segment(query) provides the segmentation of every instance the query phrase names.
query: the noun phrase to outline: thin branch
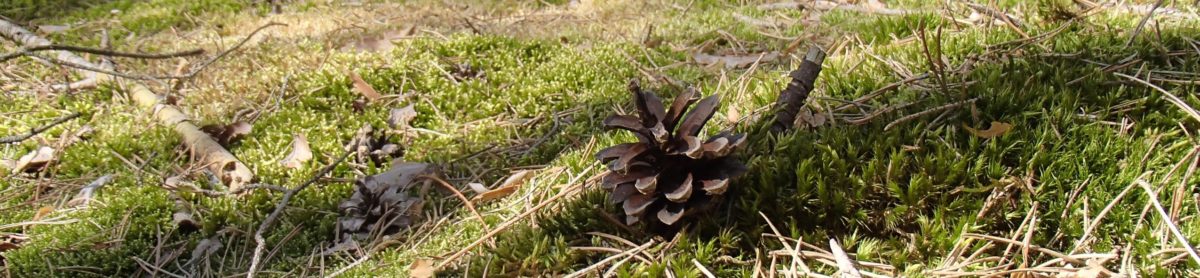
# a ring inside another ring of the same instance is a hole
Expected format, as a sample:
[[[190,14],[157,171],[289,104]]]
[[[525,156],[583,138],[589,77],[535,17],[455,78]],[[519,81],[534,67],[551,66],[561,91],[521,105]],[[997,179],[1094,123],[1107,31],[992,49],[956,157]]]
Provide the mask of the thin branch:
[[[78,117],[82,115],[77,112],[72,112],[71,114],[58,118],[50,123],[42,126],[31,129],[27,134],[23,134],[0,137],[0,144],[7,144],[20,142],[32,137],[60,124]]]
[[[199,55],[205,52],[203,49],[196,49],[176,52],[164,53],[137,53],[121,52],[103,49],[97,49],[77,46],[65,45],[43,45],[39,46],[35,46],[19,48],[17,51],[11,52],[0,56],[0,63],[18,57],[28,55],[34,52],[43,51],[65,51],[80,52],[113,57],[122,57],[146,59],[163,59]]]
[[[320,170],[307,181],[295,188],[286,191],[283,197],[272,212],[268,216],[259,226],[254,235],[256,246],[254,250],[250,268],[247,273],[247,277],[252,278],[256,273],[261,262],[262,255],[265,250],[266,244],[263,232],[269,228],[280,216],[293,196],[316,182],[320,177],[325,175],[332,171],[335,167],[343,162],[352,152],[347,150],[333,162]]]

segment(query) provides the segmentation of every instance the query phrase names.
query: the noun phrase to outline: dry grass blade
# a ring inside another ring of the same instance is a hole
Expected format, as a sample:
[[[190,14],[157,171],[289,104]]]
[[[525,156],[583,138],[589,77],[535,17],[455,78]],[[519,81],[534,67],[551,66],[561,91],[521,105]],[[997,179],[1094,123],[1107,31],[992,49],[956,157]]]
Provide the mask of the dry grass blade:
[[[629,256],[633,256],[633,254],[641,251],[653,245],[656,241],[652,239],[651,240],[639,246],[627,250],[618,254],[610,256],[601,261],[562,277],[566,278],[583,277],[588,275],[591,272],[617,259]]]
[[[521,220],[526,218],[552,203],[566,196],[575,191],[576,187],[564,187],[559,193],[544,200],[538,204],[522,213],[514,217],[494,228],[486,234],[470,244],[449,256],[437,265],[434,270],[440,270],[493,237],[515,224]],[[574,185],[582,175],[579,175],[570,181],[567,185]],[[577,187],[580,191],[585,188],[587,184],[583,184]],[[586,173],[594,166],[594,164],[581,172]]]
[[[1029,248],[1031,250],[1037,251],[1063,260],[1070,263],[1080,265],[1084,264],[1085,262],[1076,258],[1069,256],[1053,250],[1034,245],[1027,244],[1023,242],[1005,238],[987,235],[967,233],[963,236],[973,238],[982,239],[1006,243],[1008,244],[1021,246]]]
[[[1200,122],[1200,113],[1177,96],[1153,84],[1135,77],[1119,73],[1112,73],[1115,75],[1134,81],[1147,86],[1165,95],[1170,102],[1180,108],[1194,119]]]
[[[1200,263],[1200,256],[1192,245],[1190,244],[1188,239],[1182,233],[1177,225],[1171,221],[1171,217],[1165,210],[1157,198],[1157,193],[1152,189],[1151,185],[1143,180],[1139,179],[1137,182],[1146,192],[1148,194],[1149,200],[1161,217],[1163,222],[1165,223],[1171,232],[1185,249],[1195,262]]]
[[[437,184],[450,191],[467,207],[480,222],[485,228],[488,227],[488,224],[469,199],[464,196],[459,190],[452,185],[445,181],[435,176],[429,175],[422,175],[417,177],[420,179],[424,179],[433,181]]]

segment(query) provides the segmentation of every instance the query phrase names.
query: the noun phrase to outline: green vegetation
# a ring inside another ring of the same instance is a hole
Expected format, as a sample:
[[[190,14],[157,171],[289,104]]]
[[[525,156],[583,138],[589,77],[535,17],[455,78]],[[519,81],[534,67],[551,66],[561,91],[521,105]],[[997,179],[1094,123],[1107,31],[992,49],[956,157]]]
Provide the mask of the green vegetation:
[[[490,184],[519,168],[542,167],[526,185],[505,199],[477,206],[488,224],[481,223],[447,191],[431,190],[424,224],[375,242],[381,245],[343,275],[355,277],[405,275],[416,260],[439,261],[550,196],[585,183],[583,193],[558,201],[492,239],[442,273],[455,276],[564,274],[587,267],[615,254],[575,248],[585,246],[633,248],[595,234],[611,234],[647,246],[648,261],[630,259],[615,270],[619,276],[701,277],[700,263],[719,277],[749,276],[761,268],[790,269],[790,255],[770,257],[769,251],[785,249],[766,220],[783,235],[824,248],[834,238],[856,259],[895,266],[895,275],[933,276],[956,248],[972,252],[985,247],[986,240],[967,241],[967,233],[1012,238],[1064,253],[1108,253],[1131,257],[1131,266],[1147,276],[1196,275],[1197,263],[1160,250],[1180,247],[1139,186],[1117,201],[1082,246],[1077,242],[1093,219],[1124,189],[1142,179],[1152,186],[1186,238],[1200,238],[1200,205],[1194,197],[1197,122],[1168,96],[1112,73],[1149,78],[1191,107],[1200,106],[1196,82],[1200,67],[1195,8],[1176,7],[1124,47],[1142,15],[1117,6],[1075,19],[1085,13],[1072,4],[1004,2],[998,8],[1019,12],[1022,35],[1007,25],[957,22],[923,1],[890,3],[889,8],[917,11],[898,17],[850,11],[763,10],[753,4],[700,1],[690,4],[594,4],[482,5],[501,15],[543,12],[581,22],[550,35],[501,29],[538,28],[542,23],[498,23],[477,18],[483,35],[458,19],[435,22],[384,52],[345,51],[340,46],[355,37],[332,31],[267,39],[251,44],[208,69],[213,76],[190,84],[180,103],[201,123],[221,123],[255,110],[253,133],[229,149],[254,170],[260,182],[290,187],[301,183],[342,151],[342,146],[361,125],[384,126],[390,109],[412,104],[419,114],[411,125],[421,130],[402,140],[405,160],[438,163],[447,179],[470,196],[467,182]],[[249,265],[254,231],[282,194],[263,190],[242,196],[213,198],[191,193],[179,194],[204,226],[197,232],[177,231],[172,221],[176,197],[160,186],[167,177],[184,176],[204,187],[221,189],[188,160],[177,135],[128,102],[117,85],[55,96],[18,93],[34,88],[28,75],[47,83],[62,79],[58,70],[21,57],[2,66],[29,68],[3,75],[0,135],[15,134],[74,110],[85,115],[20,144],[0,146],[0,158],[15,158],[89,124],[96,131],[89,139],[67,146],[43,178],[0,173],[0,225],[29,221],[43,206],[56,209],[42,220],[75,222],[0,230],[30,235],[30,243],[3,253],[3,271],[16,277],[69,276],[129,276],[156,268],[179,275],[224,276],[244,274]],[[706,95],[720,94],[723,104],[706,133],[729,129],[749,134],[750,142],[739,154],[751,170],[733,184],[724,204],[674,237],[660,238],[618,226],[601,215],[619,213],[602,190],[584,181],[603,170],[591,155],[603,147],[634,140],[628,133],[600,130],[599,121],[617,111],[633,112],[624,84],[635,77],[667,99],[682,89],[654,76],[662,75],[695,86]],[[2,15],[39,24],[78,24],[74,29],[48,37],[60,43],[94,45],[96,28],[109,28],[117,48],[132,49],[142,41],[163,42],[166,30],[216,31],[227,44],[248,34],[243,28],[272,15],[248,1],[119,1],[73,2],[71,10],[40,2],[13,3],[23,12]],[[352,182],[323,181],[296,196],[279,223],[266,233],[268,255],[261,274],[272,276],[323,275],[351,264],[364,253],[319,254],[332,244],[338,203],[354,191]],[[786,49],[795,37],[820,43],[830,51],[808,109],[827,116],[825,124],[775,136],[764,131],[771,105],[799,60],[794,54],[739,70],[695,64],[691,52],[755,54]],[[375,0],[358,7],[315,1],[287,1],[283,20],[294,26],[364,12]],[[279,166],[294,134],[306,135],[317,158],[297,170]],[[981,255],[1002,257],[1013,265],[1035,266],[1054,257],[997,243]],[[65,205],[84,184],[109,173],[117,175],[89,208],[73,209]],[[356,111],[347,71],[357,72],[386,98]],[[381,165],[342,165],[330,177],[349,180],[385,170]],[[190,263],[196,244],[210,237],[223,243],[222,249]],[[922,72],[931,76],[856,103],[852,101]],[[453,10],[443,4],[422,2],[392,7],[395,12]],[[994,122],[1013,124],[1011,131],[989,139],[967,130],[986,129]],[[173,66],[137,61],[128,70],[170,71]],[[365,34],[402,28],[370,20]],[[166,43],[147,46],[145,52],[196,47]],[[778,27],[755,26],[738,16],[775,21]],[[962,270],[979,271],[1002,263],[985,261]],[[1111,271],[1126,272],[1119,258],[1103,265]],[[807,261],[816,270],[830,274],[834,268]],[[466,77],[464,69],[483,74]]]

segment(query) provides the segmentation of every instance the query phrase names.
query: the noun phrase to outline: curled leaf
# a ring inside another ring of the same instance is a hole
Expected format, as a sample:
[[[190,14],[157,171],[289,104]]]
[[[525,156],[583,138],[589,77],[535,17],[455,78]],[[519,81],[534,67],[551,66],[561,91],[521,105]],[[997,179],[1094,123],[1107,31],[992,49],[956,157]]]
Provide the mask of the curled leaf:
[[[391,109],[389,117],[387,121],[388,125],[393,129],[405,129],[411,127],[410,122],[418,115],[413,105],[409,105],[402,108]]]
[[[778,59],[780,53],[772,51],[763,53],[740,56],[735,55],[723,56],[713,55],[701,53],[694,53],[693,58],[696,62],[707,66],[711,66],[719,64],[724,65],[725,68],[744,68],[756,62],[769,62]]]
[[[982,138],[991,138],[999,136],[1004,134],[1010,131],[1014,127],[1010,124],[996,121],[992,121],[989,129],[983,130],[978,130],[965,125],[963,126],[967,131],[976,136]]]
[[[37,149],[23,156],[17,160],[12,168],[14,174],[23,172],[28,173],[36,173],[41,171],[55,159],[54,155],[55,151],[53,148],[42,146]]]
[[[520,188],[528,178],[532,176],[533,171],[528,170],[524,170],[516,173],[507,178],[499,187],[485,192],[477,196],[472,199],[473,202],[482,202],[502,198],[516,192],[516,190]]]
[[[348,74],[352,81],[353,91],[357,92],[361,94],[370,102],[376,101],[382,97],[372,86],[362,79],[360,75],[352,71]]]
[[[295,134],[292,143],[292,150],[280,163],[286,168],[298,168],[304,165],[302,164],[312,159],[313,155],[306,138],[303,134]]]
[[[425,278],[434,277],[436,270],[434,267],[433,261],[425,259],[418,259],[412,263],[409,269],[409,277],[416,278]]]
[[[250,133],[253,129],[251,124],[239,121],[226,125],[211,124],[203,126],[200,129],[211,136],[222,146],[228,147],[230,144],[235,143]]]

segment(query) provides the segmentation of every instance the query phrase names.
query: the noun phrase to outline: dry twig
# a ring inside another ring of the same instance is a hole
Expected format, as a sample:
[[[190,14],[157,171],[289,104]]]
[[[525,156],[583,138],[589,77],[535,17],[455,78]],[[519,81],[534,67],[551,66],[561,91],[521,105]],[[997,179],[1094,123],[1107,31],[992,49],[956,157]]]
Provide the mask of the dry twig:
[[[310,178],[309,180],[294,188],[286,191],[282,199],[277,204],[275,208],[259,226],[254,235],[256,246],[254,250],[249,271],[247,273],[247,277],[253,278],[261,262],[261,258],[266,246],[265,238],[263,236],[263,232],[269,228],[279,217],[286,208],[289,202],[294,195],[308,187],[333,170],[338,165],[353,153],[352,151],[346,151],[333,162],[323,168]]]
[[[28,133],[8,136],[0,137],[0,144],[17,143],[32,137],[45,131],[53,127],[80,116],[81,114],[77,112],[72,112],[71,114],[57,118],[52,122],[42,126],[31,129]]]

